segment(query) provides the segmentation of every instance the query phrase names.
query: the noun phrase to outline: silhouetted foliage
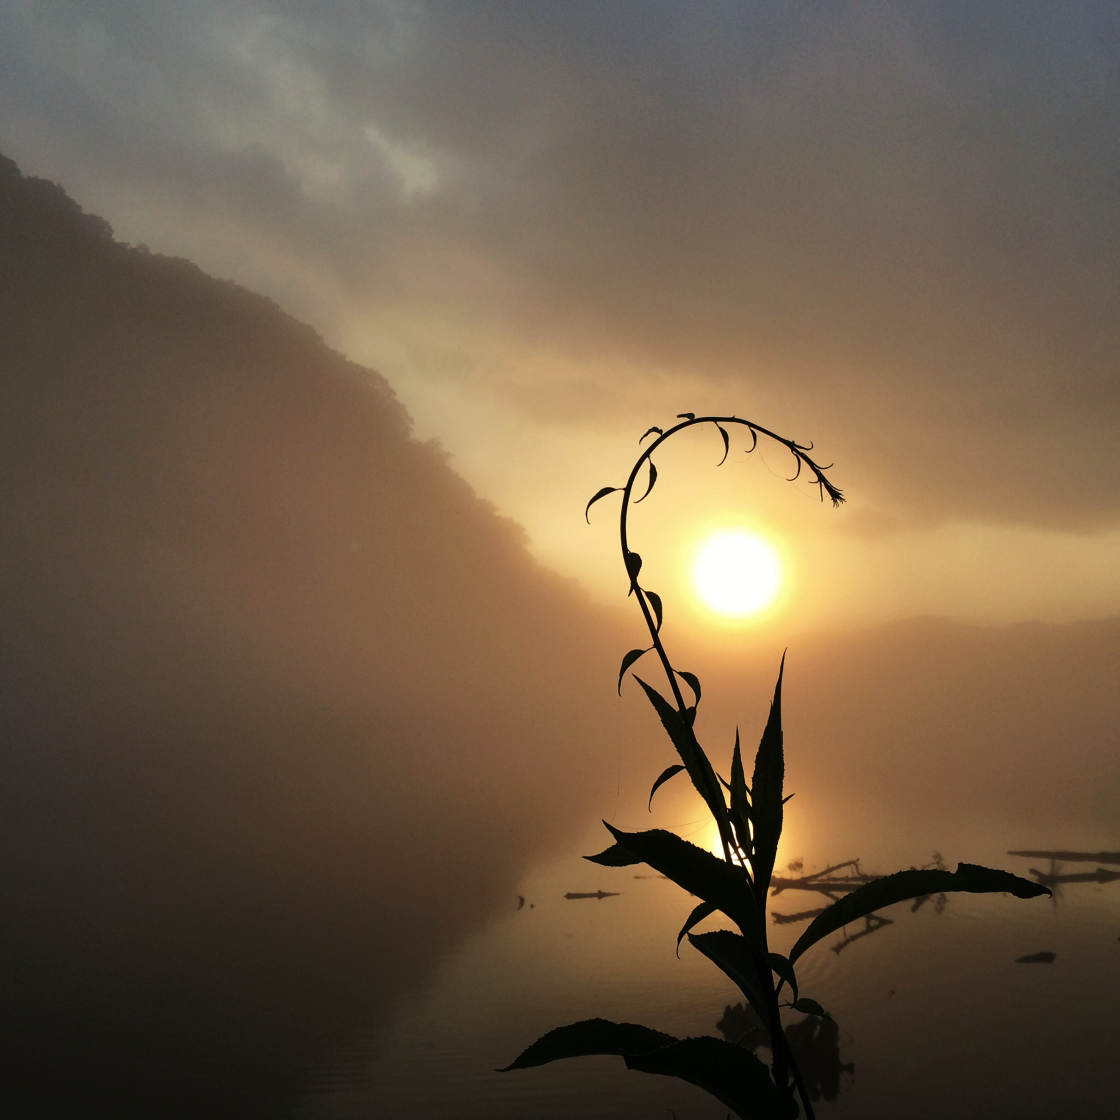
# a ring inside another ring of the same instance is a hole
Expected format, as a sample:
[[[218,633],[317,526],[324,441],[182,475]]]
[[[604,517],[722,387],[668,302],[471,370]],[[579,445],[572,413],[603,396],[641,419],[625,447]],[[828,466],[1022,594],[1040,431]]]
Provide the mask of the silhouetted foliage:
[[[728,783],[720,780],[693,730],[702,690],[698,678],[673,667],[660,635],[663,608],[640,583],[641,561],[628,542],[628,509],[649,495],[658,477],[651,455],[677,432],[698,425],[713,424],[721,435],[725,463],[730,443],[727,427],[737,425],[749,430],[753,452],[761,435],[784,446],[794,459],[793,482],[807,469],[821,496],[839,506],[844,496],[809,454],[812,447],[779,436],[751,420],[681,413],[674,427],[648,429],[639,442],[657,435],[637,459],[624,486],[601,488],[588,505],[621,490],[620,549],[630,588],[642,612],[653,645],[624,655],[618,685],[644,652],[656,652],[672,695],[666,697],[643,679],[636,677],[681,760],[658,776],[649,796],[679,772],[686,772],[717,826],[723,851],[722,859],[662,829],[628,834],[605,823],[615,843],[589,860],[607,867],[647,864],[699,899],[676,939],[686,938],[736,984],[761,1027],[770,1056],[769,1070],[753,1055],[725,1041],[707,1037],[682,1040],[642,1027],[594,1019],[553,1030],[517,1057],[507,1071],[586,1054],[619,1054],[629,1068],[672,1075],[701,1086],[743,1118],[813,1117],[812,1100],[821,1093],[819,1074],[803,1075],[792,1039],[815,1033],[805,1022],[831,1023],[831,1015],[813,998],[800,995],[795,963],[805,951],[849,922],[873,919],[878,908],[952,891],[1007,893],[1024,899],[1050,893],[1046,887],[1003,871],[961,863],[953,873],[941,867],[910,870],[863,882],[816,913],[786,957],[768,950],[766,910],[786,802],[782,710],[783,656],[768,718],[755,757],[751,784],[747,786],[737,731]],[[692,927],[719,912],[737,928],[695,934]],[[806,1017],[787,1029],[780,1016],[783,1008]],[[639,498],[633,499],[635,483],[644,471],[647,485]],[[689,684],[693,702],[686,702],[677,678]],[[789,1002],[779,1002],[784,987],[789,987]]]

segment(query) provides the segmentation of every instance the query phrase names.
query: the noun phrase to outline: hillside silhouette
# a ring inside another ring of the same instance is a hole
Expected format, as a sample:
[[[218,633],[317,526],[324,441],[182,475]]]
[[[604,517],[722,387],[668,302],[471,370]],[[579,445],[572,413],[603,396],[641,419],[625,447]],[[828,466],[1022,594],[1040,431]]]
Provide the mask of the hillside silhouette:
[[[0,335],[5,369],[0,407],[3,735],[3,862],[6,1049],[21,1056],[28,1099],[71,1083],[83,1100],[211,1115],[225,1094],[231,1113],[277,1115],[302,1072],[358,1021],[365,1029],[509,891],[519,869],[565,833],[585,782],[614,771],[616,755],[602,749],[624,716],[609,688],[615,643],[588,644],[592,614],[572,586],[532,562],[516,527],[475,496],[434,447],[411,439],[408,417],[381,376],[345,361],[267,300],[207,276],[191,264],[125,246],[52,183],[23,177],[6,159],[0,166]]]

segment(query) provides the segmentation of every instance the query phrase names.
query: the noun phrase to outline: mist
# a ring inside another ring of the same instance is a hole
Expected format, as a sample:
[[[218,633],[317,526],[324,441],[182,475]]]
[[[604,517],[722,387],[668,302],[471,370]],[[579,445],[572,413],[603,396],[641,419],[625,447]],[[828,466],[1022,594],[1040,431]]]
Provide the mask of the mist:
[[[639,634],[638,617],[593,605],[581,589],[532,560],[520,529],[472,492],[437,445],[412,438],[409,418],[384,378],[343,358],[269,301],[178,260],[124,245],[51,182],[23,178],[9,160],[0,165],[0,326],[6,371],[0,405],[3,707],[5,1046],[18,1060],[13,1099],[78,1112],[92,1101],[112,1101],[116,1115],[285,1115],[304,1088],[308,1070],[354,1037],[375,1034],[456,945],[514,900],[519,875],[541,857],[564,850],[603,814],[625,827],[643,824],[650,781],[670,761],[655,718],[628,684],[615,696],[619,660]],[[860,632],[797,635],[786,672],[792,818],[805,811],[804,841],[843,858],[874,814],[881,848],[946,846],[979,817],[985,843],[1037,844],[1077,834],[1115,842],[1118,621],[983,628],[926,619]],[[748,743],[761,729],[782,646],[771,636],[753,645],[685,639],[669,612],[665,632],[706,685],[701,725],[730,739],[738,723]],[[659,793],[671,814],[684,803]]]

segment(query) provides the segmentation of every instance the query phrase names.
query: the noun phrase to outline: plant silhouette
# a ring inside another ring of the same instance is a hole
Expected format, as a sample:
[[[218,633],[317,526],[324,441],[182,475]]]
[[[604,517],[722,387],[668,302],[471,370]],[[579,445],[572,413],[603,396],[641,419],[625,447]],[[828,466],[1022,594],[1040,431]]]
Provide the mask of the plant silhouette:
[[[621,492],[620,547],[630,589],[642,613],[651,644],[628,651],[621,662],[617,686],[646,654],[654,653],[668,682],[668,697],[634,674],[680,758],[654,780],[649,801],[663,784],[684,771],[707,807],[719,832],[722,859],[663,829],[627,833],[604,822],[614,843],[588,860],[607,867],[646,864],[701,900],[686,918],[677,938],[677,949],[684,937],[733,981],[760,1022],[769,1065],[747,1049],[716,1037],[680,1038],[643,1026],[600,1019],[585,1020],[552,1030],[523,1051],[505,1070],[536,1066],[562,1058],[601,1054],[620,1055],[630,1069],[678,1077],[703,1088],[742,1118],[813,1118],[812,1092],[790,1040],[790,1028],[783,1026],[781,1011],[827,1022],[831,1018],[817,1001],[800,993],[796,969],[800,956],[828,935],[893,903],[946,892],[1006,892],[1023,899],[1050,893],[1045,886],[1005,872],[962,862],[954,872],[940,867],[907,870],[862,883],[818,912],[785,956],[768,948],[766,912],[785,805],[781,697],[784,655],[748,786],[738,731],[731,759],[729,781],[718,775],[693,730],[702,687],[696,675],[673,666],[660,635],[664,611],[661,596],[641,584],[642,557],[628,545],[629,508],[648,497],[658,478],[652,454],[680,431],[702,425],[714,426],[722,442],[721,467],[731,452],[730,428],[746,429],[753,452],[762,436],[785,447],[793,459],[792,482],[805,471],[822,496],[838,507],[844,496],[810,454],[813,446],[787,439],[754,422],[733,416],[700,416],[683,412],[672,427],[650,427],[638,442],[654,437],[634,463],[624,486],[604,486],[590,499],[584,512],[612,493]],[[736,927],[701,933],[691,932],[702,920],[719,913]],[[639,477],[646,483],[640,497],[634,496]]]

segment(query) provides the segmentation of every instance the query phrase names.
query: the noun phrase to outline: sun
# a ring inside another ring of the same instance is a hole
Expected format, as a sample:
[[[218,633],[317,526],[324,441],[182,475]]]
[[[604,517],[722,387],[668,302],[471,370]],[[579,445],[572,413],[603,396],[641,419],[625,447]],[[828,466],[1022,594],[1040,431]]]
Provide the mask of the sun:
[[[692,580],[695,591],[704,604],[719,615],[731,619],[744,618],[758,613],[773,603],[781,587],[781,564],[776,550],[761,537],[743,530],[723,530],[706,537],[696,551],[692,568]]]

